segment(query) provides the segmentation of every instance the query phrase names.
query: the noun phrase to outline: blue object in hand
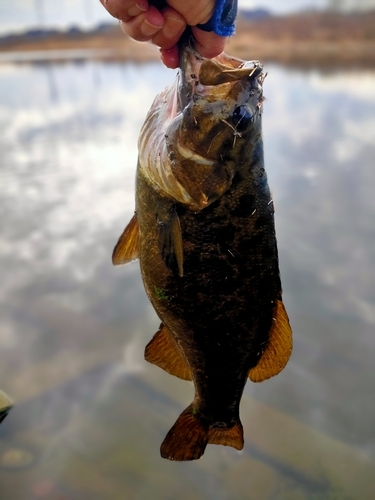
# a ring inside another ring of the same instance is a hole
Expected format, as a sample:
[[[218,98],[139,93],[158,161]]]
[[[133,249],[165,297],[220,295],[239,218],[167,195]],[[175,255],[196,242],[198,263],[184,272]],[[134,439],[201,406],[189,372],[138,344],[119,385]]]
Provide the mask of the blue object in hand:
[[[207,23],[198,25],[196,26],[202,30],[210,32],[212,31],[221,36],[230,36],[234,34],[235,30],[235,22],[237,14],[237,0],[216,0],[215,8],[212,17]]]

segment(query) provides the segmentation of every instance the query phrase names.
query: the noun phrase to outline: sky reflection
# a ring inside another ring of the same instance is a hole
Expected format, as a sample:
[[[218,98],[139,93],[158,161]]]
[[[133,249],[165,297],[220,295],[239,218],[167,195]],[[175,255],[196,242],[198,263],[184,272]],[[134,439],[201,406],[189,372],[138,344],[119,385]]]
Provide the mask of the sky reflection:
[[[2,276],[0,322],[0,386],[19,402],[36,400],[51,391],[46,410],[59,406],[61,385],[85,373],[105,373],[96,386],[90,389],[96,403],[81,402],[99,412],[86,417],[91,423],[123,417],[129,425],[145,426],[148,418],[157,418],[161,428],[155,433],[155,454],[162,434],[177,414],[175,404],[152,416],[145,411],[141,417],[131,408],[132,394],[137,395],[137,405],[147,407],[147,398],[160,398],[168,392],[180,402],[192,390],[144,363],[142,350],[158,327],[158,321],[148,302],[142,286],[137,262],[123,268],[113,268],[110,259],[113,246],[134,211],[134,185],[138,133],[155,94],[171,82],[174,74],[157,63],[143,66],[89,62],[82,64],[61,64],[2,66],[0,74],[0,146],[2,165],[0,172],[0,212],[2,223],[0,254]],[[375,74],[371,72],[322,74],[269,66],[265,87],[264,137],[267,171],[276,206],[276,221],[284,295],[296,339],[292,359],[282,374],[263,385],[247,384],[246,394],[291,417],[348,444],[375,459],[373,382],[375,349],[374,330],[375,214],[373,160],[375,153]],[[107,415],[108,400],[126,386],[129,407]],[[90,431],[84,420],[69,434],[69,443],[90,442]],[[138,378],[129,379],[130,373],[140,377],[144,371],[154,388],[145,389]],[[216,450],[207,454],[209,463],[214,463]],[[237,456],[225,449],[219,458]],[[9,418],[9,428],[17,425]]]

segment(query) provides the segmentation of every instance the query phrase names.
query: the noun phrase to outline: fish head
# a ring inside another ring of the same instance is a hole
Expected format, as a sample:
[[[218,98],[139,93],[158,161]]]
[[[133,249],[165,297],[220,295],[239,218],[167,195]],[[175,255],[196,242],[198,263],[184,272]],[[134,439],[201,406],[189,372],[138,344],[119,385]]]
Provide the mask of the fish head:
[[[248,143],[260,133],[263,96],[262,86],[264,78],[263,69],[258,61],[247,62],[228,56],[224,53],[213,59],[204,59],[192,48],[187,46],[182,53],[178,92],[178,111],[181,115],[177,140],[182,145],[207,159],[218,161],[224,158],[235,157],[238,153],[237,143]]]
[[[248,62],[222,54],[211,60],[203,58],[187,43],[181,52],[180,70],[175,82],[156,98],[142,132],[139,146],[144,155],[143,165],[147,164],[148,171],[153,173],[152,181],[158,185],[166,195],[194,210],[202,209],[220,197],[230,186],[238,165],[251,155],[251,151],[261,134],[261,120],[263,97],[262,87],[264,76],[262,67],[258,61]]]

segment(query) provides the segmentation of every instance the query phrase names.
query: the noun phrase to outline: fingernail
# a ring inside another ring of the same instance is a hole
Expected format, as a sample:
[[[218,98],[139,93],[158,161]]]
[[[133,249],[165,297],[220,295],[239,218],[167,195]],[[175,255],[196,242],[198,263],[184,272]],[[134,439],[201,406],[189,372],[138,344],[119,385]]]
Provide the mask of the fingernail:
[[[168,17],[168,18],[163,29],[163,34],[168,38],[175,38],[178,34],[184,30],[186,25],[185,22],[178,18],[174,18]]]
[[[154,25],[150,23],[146,20],[143,20],[145,21],[141,24],[140,29],[143,35],[146,36],[151,36],[161,29],[161,27],[159,26]]]
[[[142,13],[148,10],[146,9],[148,8],[143,8],[139,5],[138,4],[134,5],[128,9],[128,15],[133,17],[137,16]]]
[[[138,1],[136,4],[137,7],[144,12],[147,11],[148,7],[148,3],[146,0],[144,1]]]

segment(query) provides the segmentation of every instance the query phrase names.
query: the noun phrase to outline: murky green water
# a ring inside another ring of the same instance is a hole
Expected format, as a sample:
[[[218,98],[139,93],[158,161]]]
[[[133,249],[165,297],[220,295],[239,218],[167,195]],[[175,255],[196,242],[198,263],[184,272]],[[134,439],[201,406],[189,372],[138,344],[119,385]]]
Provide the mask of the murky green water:
[[[276,205],[276,219],[284,297],[295,335],[294,355],[281,375],[260,385],[247,384],[241,410],[246,442],[244,452],[210,445],[201,461],[185,464],[171,463],[158,457],[160,442],[179,414],[191,401],[193,388],[143,361],[143,349],[159,325],[143,291],[137,262],[123,268],[113,268],[110,259],[113,246],[133,211],[137,135],[154,95],[173,79],[172,73],[155,64],[144,65],[81,63],[0,66],[0,207],[1,225],[0,248],[0,388],[13,397],[17,404],[0,428],[0,500],[193,499],[372,499],[375,495],[375,334],[375,173],[375,72],[321,74],[269,66],[265,87],[264,133],[267,170]]]

